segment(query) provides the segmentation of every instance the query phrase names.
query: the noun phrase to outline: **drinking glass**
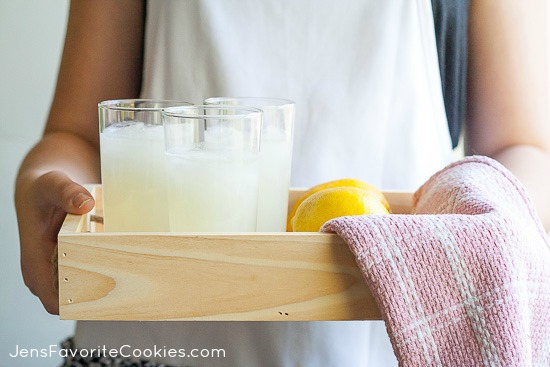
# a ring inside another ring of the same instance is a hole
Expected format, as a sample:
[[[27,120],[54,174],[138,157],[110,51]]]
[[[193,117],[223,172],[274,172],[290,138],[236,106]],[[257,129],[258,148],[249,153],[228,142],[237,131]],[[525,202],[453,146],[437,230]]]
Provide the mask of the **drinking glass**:
[[[103,101],[98,105],[100,132],[100,150],[103,197],[104,230],[110,232],[157,232],[169,230],[167,202],[164,144],[161,109],[170,106],[192,105],[188,102],[178,101],[137,99]]]
[[[166,156],[168,177],[170,231],[177,232],[254,232],[256,229],[259,151],[262,115],[261,110],[234,106],[184,106],[164,109],[162,113],[165,133]]]
[[[206,105],[232,105],[249,106],[261,109],[263,113],[263,123],[261,140],[258,208],[257,231],[262,232],[285,232],[288,209],[288,201],[292,154],[293,131],[295,111],[295,103],[289,100],[277,98],[245,97],[213,97],[205,100]]]

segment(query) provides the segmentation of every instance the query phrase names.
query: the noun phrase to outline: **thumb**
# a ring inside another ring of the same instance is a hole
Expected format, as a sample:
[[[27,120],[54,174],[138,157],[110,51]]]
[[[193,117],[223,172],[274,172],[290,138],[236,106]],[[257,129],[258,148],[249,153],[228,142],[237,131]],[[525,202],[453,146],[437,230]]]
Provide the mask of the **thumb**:
[[[82,186],[72,180],[64,173],[57,171],[53,171],[45,174],[38,179],[43,182],[38,187],[45,191],[42,197],[47,198],[51,205],[56,206],[64,212],[72,214],[81,215],[90,211],[95,206],[95,201],[89,191]]]

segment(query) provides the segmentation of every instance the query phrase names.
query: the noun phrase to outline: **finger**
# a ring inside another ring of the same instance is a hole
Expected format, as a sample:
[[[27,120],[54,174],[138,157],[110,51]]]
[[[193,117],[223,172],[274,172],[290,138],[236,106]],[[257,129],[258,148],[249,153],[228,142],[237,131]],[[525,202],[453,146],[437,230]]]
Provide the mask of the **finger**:
[[[59,294],[57,289],[53,285],[50,279],[44,279],[43,283],[46,283],[40,285],[39,291],[35,293],[37,295],[46,311],[51,314],[55,315],[59,314]]]
[[[31,292],[33,294],[39,298],[44,307],[50,314],[58,314],[59,300],[58,291],[55,286],[52,274],[53,270],[51,261],[47,261],[44,256],[37,256],[31,259],[26,255],[26,262],[22,256],[21,267],[24,282]],[[42,252],[42,249],[38,249],[38,252]]]
[[[71,180],[65,173],[54,171],[45,174],[39,178],[39,186],[41,191],[39,195],[47,199],[50,205],[53,205],[65,213],[78,214],[83,214],[88,212],[95,206],[95,201],[89,192],[82,186]]]
[[[55,294],[51,296],[53,297],[44,298],[40,298],[41,302],[42,302],[43,306],[47,312],[53,315],[59,315],[59,302],[57,294]]]
[[[55,289],[49,280],[45,280],[50,284],[43,284],[39,291],[37,295],[46,311],[51,314],[55,315],[59,315],[59,294],[57,289]]]
[[[59,305],[58,292],[55,286],[55,279],[52,273],[53,267],[51,260],[52,254],[57,243],[58,233],[67,212],[74,214],[83,214],[92,209],[95,203],[90,194],[86,189],[72,181],[68,176],[60,172],[50,172],[39,177],[26,192],[26,197],[21,198],[22,202],[18,208],[18,216],[20,231],[21,257],[21,265],[23,280],[32,293],[39,297],[45,309],[50,313],[55,314],[59,313]]]

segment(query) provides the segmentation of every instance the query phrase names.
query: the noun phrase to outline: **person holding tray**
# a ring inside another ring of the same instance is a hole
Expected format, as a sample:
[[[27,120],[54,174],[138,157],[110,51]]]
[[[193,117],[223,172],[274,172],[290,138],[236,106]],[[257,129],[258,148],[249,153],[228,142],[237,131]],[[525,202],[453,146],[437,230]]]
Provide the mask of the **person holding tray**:
[[[178,99],[198,103],[211,96],[273,96],[287,98],[297,102],[291,186],[307,187],[336,178],[355,177],[385,189],[415,190],[432,174],[451,162],[463,120],[466,152],[492,156],[515,174],[529,191],[546,226],[550,226],[550,132],[547,109],[548,93],[546,54],[545,4],[543,0],[527,2],[479,0],[452,2],[439,0],[355,1],[338,4],[326,1],[165,1],[72,1],[57,87],[43,137],[28,154],[19,171],[15,199],[19,224],[22,273],[26,284],[52,315],[58,313],[58,296],[50,278],[57,233],[66,213],[83,214],[91,210],[95,202],[81,184],[100,182],[97,106],[99,101],[124,98]],[[86,322],[78,322],[72,348],[122,347],[150,348],[154,345],[185,348],[224,348],[225,358],[155,358],[154,363],[201,366],[388,366],[397,364],[382,322]]]

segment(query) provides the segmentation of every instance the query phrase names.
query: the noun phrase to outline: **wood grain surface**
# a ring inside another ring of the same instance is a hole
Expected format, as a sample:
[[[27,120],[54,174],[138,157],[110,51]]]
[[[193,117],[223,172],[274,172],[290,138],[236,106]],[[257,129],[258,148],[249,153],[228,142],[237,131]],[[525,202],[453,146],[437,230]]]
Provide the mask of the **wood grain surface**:
[[[59,238],[58,261],[59,265],[60,315],[62,319],[86,320],[205,320],[294,321],[329,320],[380,320],[380,313],[347,245],[336,234],[310,233],[248,233],[244,234],[170,233],[102,233],[101,224],[90,220],[90,216],[101,217],[101,207],[99,199],[97,209],[89,215],[68,217]],[[394,213],[406,213],[410,211],[412,197],[411,193],[385,193]],[[289,205],[304,191],[292,190]],[[97,200],[101,194],[100,187],[92,187]]]

